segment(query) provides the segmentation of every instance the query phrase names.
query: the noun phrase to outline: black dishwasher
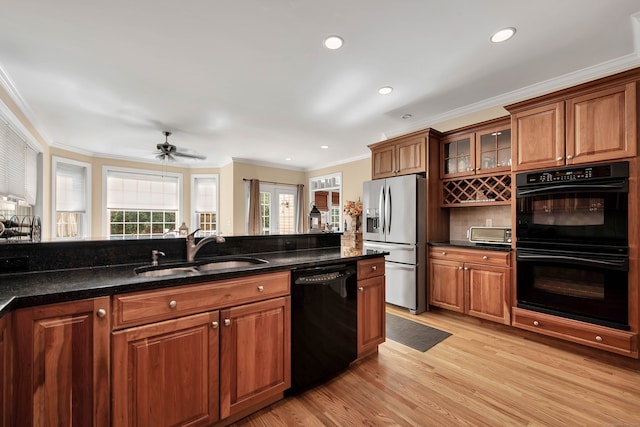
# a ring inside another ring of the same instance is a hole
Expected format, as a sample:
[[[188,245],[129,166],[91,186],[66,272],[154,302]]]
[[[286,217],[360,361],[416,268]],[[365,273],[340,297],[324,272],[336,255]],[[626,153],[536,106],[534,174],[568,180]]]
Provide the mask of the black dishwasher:
[[[292,360],[291,393],[297,393],[334,376],[345,368],[357,358],[357,272],[356,263],[343,263],[314,268],[294,270],[292,276],[292,313],[291,336]]]

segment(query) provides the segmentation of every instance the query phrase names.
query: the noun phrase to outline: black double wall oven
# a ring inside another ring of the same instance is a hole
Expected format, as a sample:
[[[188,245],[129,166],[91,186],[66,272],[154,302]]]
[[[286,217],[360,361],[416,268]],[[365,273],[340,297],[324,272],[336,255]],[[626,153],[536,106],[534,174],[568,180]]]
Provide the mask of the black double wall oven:
[[[516,228],[517,306],[523,308],[624,330],[628,330],[628,187],[629,168],[627,162],[568,167],[516,174]]]

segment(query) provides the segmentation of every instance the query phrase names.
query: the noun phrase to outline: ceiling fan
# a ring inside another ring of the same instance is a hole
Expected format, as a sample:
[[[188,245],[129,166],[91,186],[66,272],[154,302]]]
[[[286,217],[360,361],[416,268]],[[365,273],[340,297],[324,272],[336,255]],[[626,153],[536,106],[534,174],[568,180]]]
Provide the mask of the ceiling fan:
[[[165,136],[165,142],[161,144],[157,144],[156,147],[158,152],[155,157],[163,161],[168,160],[175,160],[176,157],[179,157],[192,159],[205,160],[206,156],[194,153],[183,151],[178,151],[176,146],[168,142],[168,137],[173,133],[168,131],[162,131]]]

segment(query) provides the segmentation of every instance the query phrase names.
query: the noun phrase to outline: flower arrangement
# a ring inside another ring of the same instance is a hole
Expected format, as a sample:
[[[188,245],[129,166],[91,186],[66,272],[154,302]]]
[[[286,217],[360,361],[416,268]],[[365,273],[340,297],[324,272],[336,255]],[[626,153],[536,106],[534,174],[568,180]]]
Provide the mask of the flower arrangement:
[[[343,210],[344,214],[349,216],[353,218],[356,218],[361,216],[363,211],[363,207],[362,203],[359,199],[357,202],[353,201],[347,201],[344,205]]]

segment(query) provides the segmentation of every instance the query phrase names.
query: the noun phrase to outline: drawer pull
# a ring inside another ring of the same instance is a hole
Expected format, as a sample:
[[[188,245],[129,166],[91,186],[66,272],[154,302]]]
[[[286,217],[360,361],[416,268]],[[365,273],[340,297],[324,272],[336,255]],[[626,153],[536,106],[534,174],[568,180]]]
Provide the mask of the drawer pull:
[[[534,326],[539,326],[539,322],[536,320],[534,320],[533,323]]]
[[[572,155],[568,155],[565,157],[569,160],[573,159],[573,156]]]
[[[458,267],[459,270],[463,270],[463,267],[461,266]]]
[[[444,251],[443,250],[442,255],[446,255],[448,253]]]
[[[464,271],[468,271],[470,269],[468,267],[464,267],[463,269]]]
[[[377,269],[377,267],[378,266],[375,265],[371,266],[371,270],[374,271],[378,270]]]
[[[214,322],[216,321],[212,322],[211,323],[211,327],[214,329],[218,328],[219,325],[218,322]]]
[[[560,156],[555,159],[558,161],[564,160],[563,159],[563,157]]]
[[[169,308],[173,309],[177,307],[177,302],[175,300],[171,300],[168,305],[169,307]]]
[[[481,258],[484,260],[488,260],[488,255],[487,257],[486,255]]]
[[[358,291],[361,292],[365,291],[364,290],[364,288],[362,287],[358,287]]]
[[[229,326],[231,324],[231,320],[229,319],[225,319],[224,321],[224,325],[227,326]]]
[[[107,313],[106,310],[101,308],[102,309],[98,309],[96,313],[97,317],[102,318],[104,318],[105,317]]]
[[[602,342],[603,340],[604,339],[600,336],[596,336],[595,339],[597,342]]]
[[[260,292],[264,292],[264,286],[260,285],[257,288],[258,291]]]

